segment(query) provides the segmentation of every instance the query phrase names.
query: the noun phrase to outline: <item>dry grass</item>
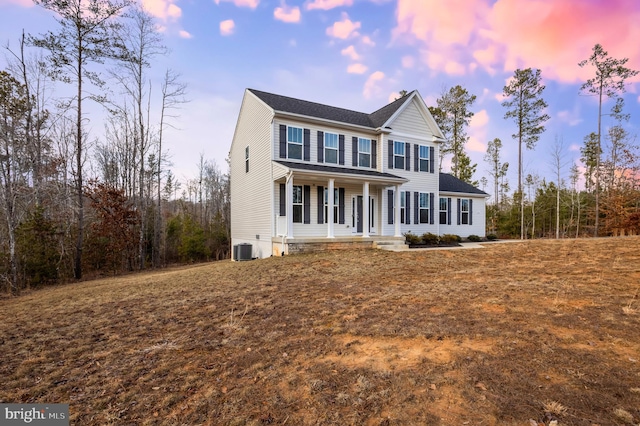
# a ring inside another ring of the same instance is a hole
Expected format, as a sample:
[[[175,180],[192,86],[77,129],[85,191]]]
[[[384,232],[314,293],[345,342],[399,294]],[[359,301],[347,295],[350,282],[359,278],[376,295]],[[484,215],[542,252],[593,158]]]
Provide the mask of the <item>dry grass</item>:
[[[479,250],[390,252],[376,251],[331,252],[238,263],[226,262],[81,283],[42,290],[21,297],[0,300],[0,402],[69,402],[73,425],[133,424],[308,425],[322,424],[349,425],[521,425],[533,423],[598,426],[640,423],[640,318],[629,301],[637,297],[640,278],[640,237],[592,240],[540,241],[491,245]]]

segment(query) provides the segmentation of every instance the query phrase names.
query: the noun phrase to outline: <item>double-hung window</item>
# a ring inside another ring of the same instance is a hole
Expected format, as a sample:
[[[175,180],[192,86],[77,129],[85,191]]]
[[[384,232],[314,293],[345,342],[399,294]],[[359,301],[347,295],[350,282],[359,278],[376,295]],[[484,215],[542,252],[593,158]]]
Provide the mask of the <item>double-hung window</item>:
[[[429,193],[419,193],[419,223],[429,223]]]
[[[429,163],[430,159],[429,156],[429,152],[430,150],[428,146],[419,145],[419,171],[428,172],[429,172]]]
[[[461,224],[467,225],[469,224],[470,204],[470,200],[468,199],[461,199],[460,210],[460,214]]]
[[[289,126],[287,130],[287,158],[291,159],[295,159],[302,160],[303,148],[303,129]]]
[[[400,209],[401,223],[404,224],[405,222],[406,203],[405,198],[405,191],[401,191],[400,194]]]
[[[448,224],[448,198],[444,198],[442,196],[439,200],[439,223],[442,224]]]
[[[339,189],[334,187],[334,191],[333,198],[334,196],[333,207],[333,223],[339,223]],[[328,199],[329,193],[328,188],[324,188],[324,222],[328,224],[328,217],[329,219],[328,210],[328,204],[329,206]]]
[[[358,138],[358,166],[363,167],[371,167],[371,140],[364,138]]]
[[[324,133],[324,162],[329,163],[338,164],[338,135],[333,133]]]
[[[299,185],[293,185],[293,195],[292,199],[293,207],[293,223],[303,223],[303,186]]]
[[[394,169],[405,169],[405,142],[394,141]]]

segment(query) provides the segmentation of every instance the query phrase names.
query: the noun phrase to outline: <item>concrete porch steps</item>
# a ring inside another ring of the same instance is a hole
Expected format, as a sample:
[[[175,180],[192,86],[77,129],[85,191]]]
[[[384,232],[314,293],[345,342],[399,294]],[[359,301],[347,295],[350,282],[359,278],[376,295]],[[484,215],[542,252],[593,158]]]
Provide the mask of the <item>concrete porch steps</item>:
[[[390,251],[402,251],[409,250],[409,246],[405,243],[404,239],[400,240],[382,240],[373,242],[373,248]]]

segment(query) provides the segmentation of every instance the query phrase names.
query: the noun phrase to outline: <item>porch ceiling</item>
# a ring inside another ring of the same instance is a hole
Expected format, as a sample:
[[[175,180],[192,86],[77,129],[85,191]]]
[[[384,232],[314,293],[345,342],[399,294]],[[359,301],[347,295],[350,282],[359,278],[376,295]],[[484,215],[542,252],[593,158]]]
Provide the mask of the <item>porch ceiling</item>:
[[[396,185],[404,183],[409,180],[392,174],[368,169],[360,169],[332,166],[284,161],[273,161],[278,165],[289,171],[293,172],[295,176],[316,179],[328,179],[332,178],[344,182],[362,183],[367,182],[375,183],[381,185]]]

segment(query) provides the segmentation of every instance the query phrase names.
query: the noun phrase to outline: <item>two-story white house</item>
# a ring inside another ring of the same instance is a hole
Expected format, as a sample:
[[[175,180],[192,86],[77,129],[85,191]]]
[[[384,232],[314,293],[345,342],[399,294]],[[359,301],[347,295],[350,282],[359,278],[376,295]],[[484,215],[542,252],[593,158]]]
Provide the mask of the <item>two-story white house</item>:
[[[486,193],[448,174],[439,173],[439,147],[444,138],[421,96],[414,91],[370,114],[254,90],[247,89],[244,95],[230,151],[231,232],[232,246],[251,244],[251,257],[259,258],[305,251],[376,245],[404,242],[403,232],[423,233],[485,236],[485,207]]]

